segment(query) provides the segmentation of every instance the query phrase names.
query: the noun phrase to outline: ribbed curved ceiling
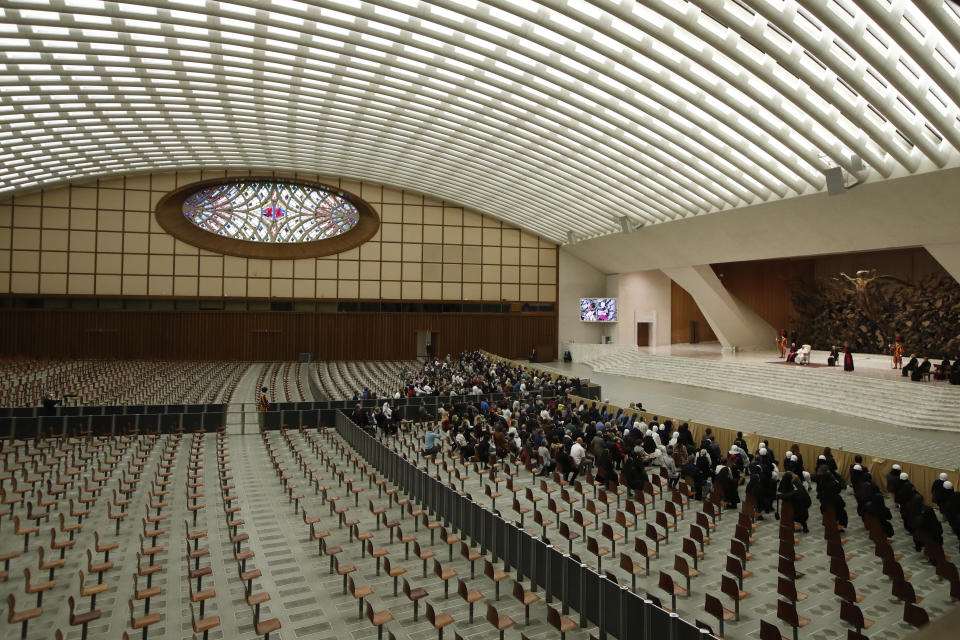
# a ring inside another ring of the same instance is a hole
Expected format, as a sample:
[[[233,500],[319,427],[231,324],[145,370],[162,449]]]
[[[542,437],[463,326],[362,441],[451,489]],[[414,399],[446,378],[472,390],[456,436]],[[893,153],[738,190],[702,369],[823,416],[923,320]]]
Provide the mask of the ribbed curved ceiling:
[[[824,168],[842,166],[849,180],[874,180],[960,165],[960,10],[951,1],[853,0],[679,0],[609,1],[329,0],[305,3],[288,0],[105,2],[97,0],[2,0],[0,9],[0,195],[84,177],[171,168],[241,166],[337,174],[408,188],[470,206],[556,241],[618,232],[622,215],[634,225],[664,222],[825,189]],[[852,156],[862,159],[865,169],[857,172]]]

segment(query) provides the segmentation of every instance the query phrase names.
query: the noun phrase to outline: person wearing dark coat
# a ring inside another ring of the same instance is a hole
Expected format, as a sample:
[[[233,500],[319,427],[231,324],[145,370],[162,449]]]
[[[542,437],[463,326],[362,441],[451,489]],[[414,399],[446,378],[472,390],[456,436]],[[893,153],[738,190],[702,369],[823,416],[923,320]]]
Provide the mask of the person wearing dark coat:
[[[902,508],[917,492],[913,484],[910,482],[906,473],[900,473],[900,481],[894,494],[895,503]]]
[[[918,493],[913,493],[910,497],[901,507],[901,515],[904,527],[909,533],[914,534],[920,517],[924,508],[923,497]]]
[[[942,547],[943,543],[943,528],[933,508],[929,505],[922,505],[919,515],[915,517],[913,525],[913,532],[916,551],[921,551],[924,546],[930,542],[933,542]]]
[[[720,465],[717,468],[714,482],[720,487],[723,495],[723,499],[727,504],[726,509],[736,509],[740,501],[738,493],[738,478],[734,478],[734,471],[728,466]]]
[[[830,472],[826,465],[822,465],[818,470],[816,478],[817,488],[817,496],[821,504],[821,513],[825,513],[828,509],[832,509],[834,513],[838,523],[841,527],[846,528],[848,521],[848,517],[845,508],[845,503],[841,495],[842,488],[835,475]]]
[[[880,521],[883,527],[886,536],[891,537],[895,534],[892,524],[892,513],[885,503],[883,495],[875,485],[871,485],[872,494],[865,500],[863,509],[864,517],[868,516],[872,516]]]
[[[778,487],[777,494],[781,501],[790,503],[793,507],[794,511],[794,521],[802,525],[804,533],[809,533],[808,525],[809,511],[811,504],[811,500],[809,495],[800,480],[800,476],[797,476],[790,472],[786,472],[781,479]]]
[[[895,495],[896,491],[899,486],[900,478],[902,471],[899,464],[894,464],[889,472],[888,472],[885,477],[886,482],[885,487],[888,494]]]
[[[692,434],[689,429],[688,423],[683,423],[679,428],[677,434],[677,443],[690,449],[694,448],[695,444]]]
[[[764,481],[762,477],[763,473],[762,467],[759,463],[755,462],[748,466],[748,475],[749,479],[745,489],[747,495],[751,496],[756,500],[757,510],[763,510],[761,506],[763,502],[765,490]],[[757,519],[763,519],[761,514]]]
[[[943,487],[948,478],[947,473],[941,473],[937,479],[933,483],[931,489],[931,496],[932,502],[942,509],[942,500],[944,491]]]
[[[854,371],[854,363],[852,350],[848,347],[845,347],[843,352],[844,366],[844,371]]]
[[[912,371],[910,376],[912,381],[921,381],[924,375],[930,372],[931,366],[932,366],[928,358],[924,358],[923,362],[914,370]]]
[[[960,385],[960,358],[955,358],[954,362],[951,368],[951,371],[949,379],[950,384],[955,385]]]
[[[919,364],[919,360],[915,355],[911,355],[910,359],[907,364],[901,369],[901,373],[902,377],[906,377],[911,375],[914,370],[918,368]]]
[[[694,485],[693,487],[695,499],[699,500],[702,499],[702,489],[705,482],[705,478],[700,468],[692,456],[690,456],[684,465],[681,470],[681,476],[686,477],[690,477],[693,481]]]

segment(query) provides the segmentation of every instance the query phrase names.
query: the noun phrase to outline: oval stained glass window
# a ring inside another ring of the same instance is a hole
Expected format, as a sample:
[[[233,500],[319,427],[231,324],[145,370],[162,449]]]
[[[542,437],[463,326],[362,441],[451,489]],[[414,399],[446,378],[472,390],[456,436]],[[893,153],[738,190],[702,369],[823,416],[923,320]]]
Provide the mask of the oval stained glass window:
[[[194,225],[207,232],[233,239],[252,242],[280,244],[313,242],[332,238],[350,231],[359,223],[358,208],[341,193],[317,185],[247,180],[208,186],[186,197],[182,205],[182,214]]]

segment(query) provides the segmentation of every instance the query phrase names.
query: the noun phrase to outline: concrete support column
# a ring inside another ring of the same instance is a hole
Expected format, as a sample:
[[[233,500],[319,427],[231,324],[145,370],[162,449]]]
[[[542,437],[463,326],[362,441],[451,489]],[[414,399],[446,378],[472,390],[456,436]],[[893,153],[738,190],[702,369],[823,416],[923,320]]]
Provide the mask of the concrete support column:
[[[708,264],[695,266],[661,269],[666,275],[689,293],[694,299],[708,322],[718,337],[724,349],[748,349],[771,348],[777,332],[773,327],[726,290],[722,283]]]
[[[925,245],[925,249],[931,254],[958,283],[960,283],[960,243],[945,244]]]

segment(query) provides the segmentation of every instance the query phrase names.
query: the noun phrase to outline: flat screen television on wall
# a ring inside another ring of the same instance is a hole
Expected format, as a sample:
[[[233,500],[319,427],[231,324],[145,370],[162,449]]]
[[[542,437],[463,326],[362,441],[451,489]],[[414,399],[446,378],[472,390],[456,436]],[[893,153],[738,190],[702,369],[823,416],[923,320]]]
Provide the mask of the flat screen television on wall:
[[[580,298],[580,316],[582,321],[587,322],[618,322],[618,310],[617,299],[613,298]]]

